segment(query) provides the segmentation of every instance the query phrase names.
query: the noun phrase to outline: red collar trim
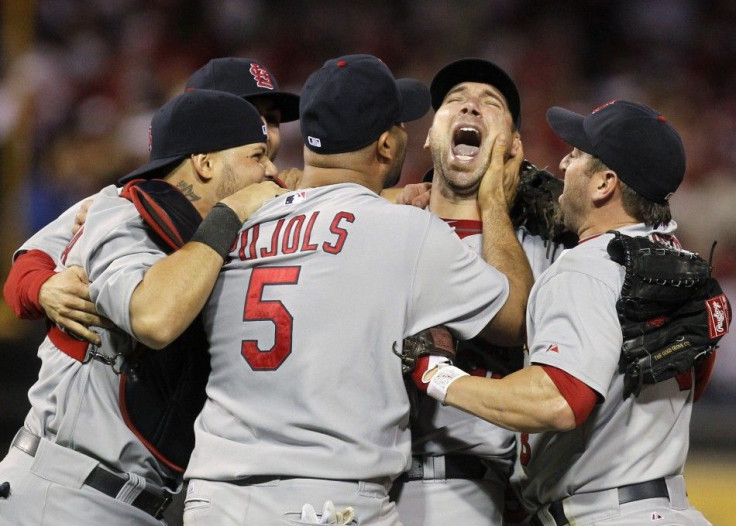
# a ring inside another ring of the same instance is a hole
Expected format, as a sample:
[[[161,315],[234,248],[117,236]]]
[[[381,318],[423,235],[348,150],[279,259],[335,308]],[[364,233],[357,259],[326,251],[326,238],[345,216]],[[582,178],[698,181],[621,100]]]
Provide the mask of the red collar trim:
[[[578,245],[582,244],[583,243],[594,239],[603,235],[605,233],[601,233],[585,238],[586,239],[581,239],[578,241]]]
[[[446,223],[454,229],[459,238],[463,239],[465,237],[473,235],[482,234],[482,221],[478,220],[454,219],[443,219]]]

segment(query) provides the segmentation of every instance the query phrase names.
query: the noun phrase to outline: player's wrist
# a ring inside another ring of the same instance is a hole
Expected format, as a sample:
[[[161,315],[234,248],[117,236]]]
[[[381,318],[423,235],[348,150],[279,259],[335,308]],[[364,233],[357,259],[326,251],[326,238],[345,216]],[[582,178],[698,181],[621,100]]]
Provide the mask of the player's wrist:
[[[237,235],[242,225],[237,213],[224,203],[217,203],[212,209],[196,230],[190,241],[202,243],[208,246],[220,255],[224,260],[227,256],[232,246],[233,241]]]
[[[511,224],[511,220],[509,214],[510,208],[503,197],[495,199],[486,199],[478,201],[479,208],[482,220],[495,223],[502,222]]]
[[[439,365],[452,365],[452,362],[448,356],[442,355],[426,355],[420,357],[417,361],[415,369],[411,374],[411,377],[415,385],[421,392],[426,393],[429,382],[434,374],[435,374]]]
[[[463,376],[469,376],[468,373],[454,366],[444,363],[440,363],[433,369],[426,372],[424,376],[428,381],[427,394],[440,402],[444,405],[450,385]]]
[[[50,302],[49,296],[54,294],[52,290],[54,286],[53,280],[49,283],[50,280],[58,274],[55,270],[40,269],[28,277],[28,298],[32,305],[45,311]]]

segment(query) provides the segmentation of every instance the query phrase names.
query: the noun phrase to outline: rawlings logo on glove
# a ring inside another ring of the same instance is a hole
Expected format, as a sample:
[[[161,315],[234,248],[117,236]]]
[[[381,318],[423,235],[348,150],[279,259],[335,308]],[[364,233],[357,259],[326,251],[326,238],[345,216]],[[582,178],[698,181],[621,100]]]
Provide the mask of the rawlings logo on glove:
[[[728,332],[729,324],[729,320],[727,316],[728,310],[728,301],[724,293],[717,297],[706,300],[706,305],[709,315],[709,335],[712,340],[723,336]]]

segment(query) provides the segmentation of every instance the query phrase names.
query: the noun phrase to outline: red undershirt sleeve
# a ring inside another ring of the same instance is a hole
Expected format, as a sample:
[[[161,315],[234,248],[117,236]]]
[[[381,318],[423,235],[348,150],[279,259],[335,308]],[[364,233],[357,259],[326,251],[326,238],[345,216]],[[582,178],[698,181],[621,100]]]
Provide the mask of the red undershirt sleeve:
[[[55,274],[55,264],[52,258],[40,250],[31,250],[18,256],[12,265],[3,289],[3,293],[5,300],[17,316],[22,319],[38,319],[46,316],[38,300],[39,292],[41,287],[45,281]]]
[[[547,365],[540,365],[554,383],[572,410],[575,417],[576,428],[585,422],[597,401],[598,397],[595,391],[586,384],[561,369]]]
[[[716,357],[717,351],[713,351],[704,361],[695,367],[695,379],[694,402],[698,401],[704,392],[710,380]]]

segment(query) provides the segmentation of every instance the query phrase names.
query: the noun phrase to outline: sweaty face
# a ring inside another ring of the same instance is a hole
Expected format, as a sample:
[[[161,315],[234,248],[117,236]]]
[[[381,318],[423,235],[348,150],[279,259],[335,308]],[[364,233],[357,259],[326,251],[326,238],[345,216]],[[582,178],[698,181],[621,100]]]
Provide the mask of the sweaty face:
[[[251,184],[258,183],[268,179],[276,178],[277,170],[267,155],[267,143],[254,143],[218,152],[220,169],[218,174],[219,180],[217,186],[217,200],[222,199]]]
[[[591,179],[591,166],[594,160],[593,156],[575,148],[560,161],[560,168],[564,173],[564,187],[559,199],[560,206],[564,224],[572,232],[579,233],[584,223],[590,204],[589,200]]]
[[[476,192],[480,181],[489,164],[493,142],[497,135],[504,134],[511,149],[513,133],[513,120],[506,101],[502,94],[494,87],[487,84],[472,82],[464,82],[455,86],[449,91],[440,107],[435,114],[425,147],[429,147],[432,156],[436,174],[440,175],[454,192],[464,194]]]
[[[268,140],[268,155],[271,160],[274,161],[280,147],[280,132],[281,110],[276,107],[273,101],[266,97],[253,97],[250,101],[257,109],[262,117],[266,121]]]

